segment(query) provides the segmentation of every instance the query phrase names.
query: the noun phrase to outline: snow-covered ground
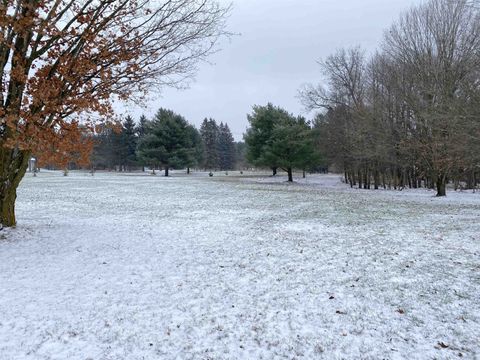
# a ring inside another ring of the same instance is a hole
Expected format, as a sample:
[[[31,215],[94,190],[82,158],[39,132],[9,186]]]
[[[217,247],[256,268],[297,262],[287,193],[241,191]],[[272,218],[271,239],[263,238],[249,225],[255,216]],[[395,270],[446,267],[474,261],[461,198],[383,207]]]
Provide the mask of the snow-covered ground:
[[[480,358],[480,194],[450,192],[446,199],[435,198],[433,192],[422,190],[401,192],[353,190],[340,183],[339,175],[317,175],[288,185],[283,177],[276,180],[232,173],[228,176],[178,176],[167,178],[156,176],[72,173],[69,177],[43,171],[35,179],[28,173],[18,192],[18,229],[0,231],[0,359],[8,359],[299,359],[433,359]]]

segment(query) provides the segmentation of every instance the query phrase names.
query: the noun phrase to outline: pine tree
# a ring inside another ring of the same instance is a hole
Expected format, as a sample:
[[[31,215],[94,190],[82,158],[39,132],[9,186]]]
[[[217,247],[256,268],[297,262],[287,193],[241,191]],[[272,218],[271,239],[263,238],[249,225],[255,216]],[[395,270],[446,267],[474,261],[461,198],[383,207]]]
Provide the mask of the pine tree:
[[[122,154],[123,158],[122,161],[123,166],[130,167],[136,165],[136,149],[137,141],[135,123],[131,116],[127,116],[124,122],[121,135],[122,149]]]
[[[318,164],[319,160],[319,156],[315,148],[313,138],[313,134],[307,121],[302,117],[294,117],[285,110],[269,104],[266,106],[256,106],[252,109],[254,114],[247,116],[251,126],[244,137],[247,147],[247,160],[258,166],[270,166],[274,171],[275,176],[277,166],[285,170],[288,174],[288,180],[293,182],[293,168],[305,170]]]
[[[290,118],[288,112],[278,107],[273,106],[270,102],[265,106],[254,106],[252,114],[248,115],[248,120],[250,124],[250,127],[244,136],[244,139],[247,146],[247,151],[246,158],[252,165],[270,167],[275,175],[280,164],[275,163],[273,158],[269,159],[268,163],[264,157],[264,148],[272,135],[275,125],[284,120]]]
[[[141,116],[138,123],[136,128],[137,144],[138,146],[138,142],[145,136],[149,123],[149,120],[147,119],[145,115],[141,115]],[[144,173],[145,169],[145,166],[142,166],[142,170]],[[137,158],[137,163],[138,161],[138,156]]]
[[[150,122],[145,135],[139,142],[137,148],[137,155],[143,163],[151,166],[160,165],[164,167],[165,172],[165,176],[169,176],[169,169],[183,167],[188,165],[194,147],[192,143],[187,121],[182,116],[177,114],[170,110],[160,109],[151,123]]]
[[[290,115],[275,124],[271,135],[263,149],[260,161],[266,163],[274,163],[287,172],[289,182],[293,181],[293,169],[297,168],[303,170],[317,165],[320,160],[320,158],[314,147],[313,136],[312,132],[306,120],[302,117],[294,117]]]
[[[215,120],[210,118],[210,119],[205,118],[201,126],[200,132],[203,142],[205,150],[204,168],[212,170],[219,168],[218,144],[219,130],[218,126]]]
[[[219,159],[219,166],[221,170],[230,170],[234,168],[235,164],[235,145],[233,136],[228,126],[228,124],[221,122],[219,128],[218,144],[217,144]]]
[[[95,144],[91,158],[92,165],[96,168],[110,169],[114,167],[114,152],[112,138],[112,134],[113,130],[107,126],[103,126],[95,136],[94,140]]]
[[[146,134],[148,123],[149,122],[145,115],[141,115],[138,125],[136,127],[136,134],[139,139],[143,137]]]

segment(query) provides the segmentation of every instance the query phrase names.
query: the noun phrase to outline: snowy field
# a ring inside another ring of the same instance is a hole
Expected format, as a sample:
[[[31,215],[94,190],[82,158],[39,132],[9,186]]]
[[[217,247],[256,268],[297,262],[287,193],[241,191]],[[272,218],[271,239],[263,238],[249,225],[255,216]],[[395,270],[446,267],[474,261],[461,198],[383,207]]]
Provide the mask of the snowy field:
[[[74,173],[65,178],[59,173],[42,172],[35,179],[28,173],[19,190],[17,211],[19,228],[0,231],[0,359],[112,359],[435,359],[480,359],[480,194],[450,192],[447,198],[437,199],[432,191],[378,191],[352,190],[340,183],[339,175],[318,175],[295,184],[285,184],[285,176],[277,179],[234,175],[209,177],[205,175],[164,177],[156,176]]]

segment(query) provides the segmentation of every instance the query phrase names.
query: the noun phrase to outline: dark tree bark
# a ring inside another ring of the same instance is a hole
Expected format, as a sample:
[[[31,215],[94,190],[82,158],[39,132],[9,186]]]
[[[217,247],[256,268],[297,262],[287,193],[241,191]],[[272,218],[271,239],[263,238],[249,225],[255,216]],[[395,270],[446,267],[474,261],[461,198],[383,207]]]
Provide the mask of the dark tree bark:
[[[374,177],[374,186],[375,190],[378,190],[380,185],[380,175],[378,169],[379,168],[375,168]]]
[[[22,151],[15,149],[10,149],[0,148],[0,224],[3,226],[11,227],[16,225],[15,209],[16,191],[28,167],[28,160],[30,156],[29,152]]]
[[[163,176],[168,177],[169,175],[169,168],[167,165],[165,168],[165,175]]]
[[[355,184],[354,183],[354,176],[351,171],[350,173],[349,171],[348,175],[350,187],[353,188]]]
[[[446,196],[446,177],[443,175],[438,175],[437,178],[436,183],[437,193],[436,197],[441,197]]]
[[[288,178],[288,182],[293,182],[293,175],[292,168],[288,167],[290,168],[287,168]]]

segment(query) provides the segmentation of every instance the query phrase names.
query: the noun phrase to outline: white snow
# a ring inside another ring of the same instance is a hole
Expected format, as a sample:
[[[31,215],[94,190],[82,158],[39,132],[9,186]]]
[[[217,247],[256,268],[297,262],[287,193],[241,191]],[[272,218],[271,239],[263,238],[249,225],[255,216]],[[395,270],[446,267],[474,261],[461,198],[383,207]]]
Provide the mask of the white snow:
[[[340,175],[316,175],[292,184],[285,183],[285,177],[273,178],[230,172],[230,176],[178,175],[168,178],[138,174],[72,173],[64,178],[60,172],[41,172],[35,178],[29,173],[19,189],[17,208],[18,228],[0,231],[0,360],[27,359],[341,359],[443,359],[480,358],[480,194],[450,192],[445,199],[435,198],[431,190],[373,191],[351,189],[340,183]]]

